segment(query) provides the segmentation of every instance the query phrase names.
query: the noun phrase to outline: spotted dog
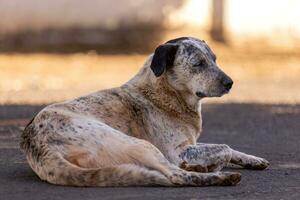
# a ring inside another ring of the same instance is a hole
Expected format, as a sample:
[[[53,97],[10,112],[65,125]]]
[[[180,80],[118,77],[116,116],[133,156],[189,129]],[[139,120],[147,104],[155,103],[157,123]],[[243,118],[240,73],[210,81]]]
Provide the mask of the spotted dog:
[[[223,167],[231,163],[250,169],[265,169],[269,164],[265,159],[239,152],[223,144],[211,144],[197,143],[202,129],[201,106],[201,99],[208,97],[220,97],[231,89],[233,82],[216,64],[216,56],[204,41],[189,37],[185,37],[171,40],[157,47],[154,53],[147,60],[139,72],[130,80],[120,87],[100,91],[69,101],[49,105],[37,114],[32,121],[28,124],[23,132],[20,146],[24,150],[29,164],[33,170],[41,179],[53,184],[77,186],[145,186],[149,185],[176,186],[236,185],[241,180],[241,174],[234,172],[220,172]]]

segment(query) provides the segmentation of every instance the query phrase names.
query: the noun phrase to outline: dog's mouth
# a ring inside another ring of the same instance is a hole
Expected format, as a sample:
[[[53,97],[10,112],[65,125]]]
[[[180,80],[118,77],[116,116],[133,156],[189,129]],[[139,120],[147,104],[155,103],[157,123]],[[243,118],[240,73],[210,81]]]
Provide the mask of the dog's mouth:
[[[200,91],[198,91],[195,93],[197,97],[201,98],[208,97],[220,97],[224,95],[229,93],[230,91],[230,89],[227,89],[225,88],[223,89],[219,92],[211,94],[208,94],[208,95]]]
[[[227,89],[225,88],[222,93],[224,94],[228,94],[229,93],[231,89]]]
[[[223,88],[223,92],[221,93],[226,94],[227,94],[231,91],[232,87],[232,83],[230,87],[225,87]]]

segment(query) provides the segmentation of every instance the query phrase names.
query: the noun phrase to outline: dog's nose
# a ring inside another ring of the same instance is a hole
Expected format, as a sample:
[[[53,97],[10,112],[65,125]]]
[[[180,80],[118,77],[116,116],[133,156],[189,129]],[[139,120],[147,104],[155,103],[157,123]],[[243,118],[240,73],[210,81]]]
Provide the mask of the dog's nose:
[[[233,82],[230,78],[226,78],[222,80],[222,83],[226,90],[230,90],[232,88]]]

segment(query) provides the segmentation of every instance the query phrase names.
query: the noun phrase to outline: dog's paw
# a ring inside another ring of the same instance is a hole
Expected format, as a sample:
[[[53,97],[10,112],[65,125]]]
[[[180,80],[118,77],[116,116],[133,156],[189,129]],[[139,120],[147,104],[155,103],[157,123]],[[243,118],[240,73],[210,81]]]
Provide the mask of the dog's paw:
[[[185,170],[187,171],[191,171],[204,173],[220,171],[222,169],[222,165],[213,164],[205,166],[198,164],[189,164],[185,162],[182,162],[179,166],[180,168]]]
[[[251,157],[248,161],[243,167],[246,169],[259,170],[263,170],[267,168],[270,164],[266,159],[258,157],[252,156]]]
[[[198,172],[205,173],[209,172],[207,167],[205,166],[193,164],[189,164],[186,162],[182,162],[179,166],[180,168],[185,170],[188,171],[193,171]]]
[[[237,172],[221,172],[219,173],[222,181],[221,181],[219,185],[222,186],[234,186],[238,184],[241,180],[241,174]]]

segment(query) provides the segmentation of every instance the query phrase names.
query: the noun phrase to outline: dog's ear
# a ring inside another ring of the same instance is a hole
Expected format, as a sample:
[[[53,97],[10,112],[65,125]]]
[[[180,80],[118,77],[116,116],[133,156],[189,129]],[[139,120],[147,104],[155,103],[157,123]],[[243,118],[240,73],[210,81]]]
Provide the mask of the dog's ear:
[[[154,54],[150,67],[153,72],[155,75],[157,77],[161,76],[165,70],[172,66],[174,61],[177,50],[178,49],[178,45],[165,43],[167,44],[163,44],[157,47]]]

